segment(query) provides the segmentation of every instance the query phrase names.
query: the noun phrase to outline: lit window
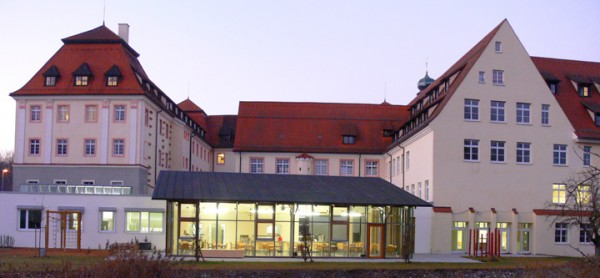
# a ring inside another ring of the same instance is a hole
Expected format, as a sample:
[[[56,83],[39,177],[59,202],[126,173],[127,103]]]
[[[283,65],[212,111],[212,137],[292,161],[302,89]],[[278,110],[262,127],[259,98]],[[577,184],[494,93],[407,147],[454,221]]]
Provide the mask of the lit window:
[[[516,106],[516,122],[520,124],[529,124],[530,122],[530,104],[528,103],[517,103]]]
[[[126,232],[152,233],[163,233],[163,212],[141,211],[126,211]]]
[[[500,41],[496,41],[495,44],[495,52],[497,53],[501,53],[502,51],[502,43]]]
[[[581,207],[585,207],[589,205],[591,200],[591,189],[590,185],[579,185],[577,188],[577,196],[576,201],[577,205]]]
[[[504,71],[502,70],[493,70],[493,84],[496,85],[504,85],[504,80],[503,75]]]
[[[366,161],[365,164],[365,174],[368,176],[377,176],[379,175],[378,170],[378,161]]]
[[[115,212],[113,211],[106,210],[104,211],[100,211],[100,231],[103,232],[114,232],[115,230],[115,225],[114,227],[115,219]]]
[[[67,230],[69,230],[74,231],[79,229],[79,226],[81,221],[79,218],[81,214],[76,212],[70,212],[66,214],[67,218],[66,225]]]
[[[314,174],[317,175],[328,175],[328,161],[324,159],[318,159],[314,161]]]
[[[85,121],[88,122],[97,122],[98,110],[98,106],[96,105],[86,105],[85,108]]]
[[[580,224],[579,242],[582,243],[590,243],[593,241],[591,241],[593,233],[593,228],[591,224],[587,223],[588,224]]]
[[[590,86],[587,84],[578,84],[578,92],[579,96],[584,97],[588,97],[590,96],[589,89]]]
[[[591,146],[583,146],[583,165],[586,166],[590,166],[591,164]]]
[[[478,154],[479,140],[469,139],[465,139],[464,142],[464,160],[467,161],[478,161],[479,159]]]
[[[276,162],[276,173],[279,174],[289,174],[289,169],[290,163],[289,159],[277,159]]]
[[[471,99],[465,99],[464,102],[464,119],[466,120],[475,121],[479,120],[479,100]]]
[[[95,143],[96,143],[95,139],[85,139],[84,142],[84,155],[87,156],[94,156],[95,154]]]
[[[531,160],[530,155],[531,157],[530,143],[519,142],[517,143],[516,154],[516,162],[519,163],[527,164],[531,162]]]
[[[484,82],[485,84],[485,71],[479,71],[479,77],[478,79],[479,83],[483,84]]]
[[[117,86],[118,84],[118,78],[119,80],[118,76],[108,76],[107,79],[107,86]]]
[[[89,81],[89,77],[87,76],[75,76],[75,86],[87,86]]]
[[[58,105],[57,120],[59,122],[68,122],[70,118],[69,106],[67,105]]]
[[[30,121],[37,122],[41,121],[41,106],[39,105],[32,105],[30,108]]]
[[[114,108],[114,121],[117,122],[121,122],[125,121],[125,112],[126,108],[125,105],[115,105]]]
[[[542,104],[541,111],[541,124],[544,125],[549,125],[549,105],[545,104]]]
[[[218,153],[217,156],[217,164],[221,165],[225,163],[225,154],[223,153]]]
[[[67,155],[68,143],[67,139],[58,139],[57,142],[57,155],[61,156],[65,156]]]
[[[109,86],[117,86],[120,78],[122,76],[119,67],[116,65],[114,65],[104,74],[106,78],[106,85]]]
[[[29,154],[32,155],[39,155],[40,153],[40,140],[38,139],[30,139],[30,149]]]
[[[54,76],[49,76],[45,77],[45,79],[44,86],[52,87],[56,85],[56,77]]]
[[[340,175],[345,176],[352,176],[353,174],[353,161],[351,160],[341,160],[340,163]]]
[[[250,161],[250,173],[263,173],[263,159],[261,158],[251,158]]]
[[[491,101],[491,113],[490,118],[492,122],[505,122],[505,102],[501,101]]]
[[[42,215],[42,210],[40,209],[20,209],[19,212],[20,217],[19,221],[20,223],[19,225],[19,229],[40,229],[41,227]]]
[[[123,156],[124,154],[124,140],[122,139],[114,139],[113,142],[113,155],[118,156]]]
[[[568,240],[568,224],[566,223],[555,223],[555,243],[566,243]]]
[[[355,144],[356,138],[356,136],[350,135],[344,135],[343,138],[343,144]]]
[[[505,160],[505,142],[503,141],[491,141],[491,161],[494,162],[504,162]]]
[[[561,144],[554,144],[553,147],[553,164],[556,165],[566,165],[567,155],[567,145]]]
[[[552,202],[556,204],[564,204],[566,201],[566,185],[564,184],[553,184],[552,191]]]

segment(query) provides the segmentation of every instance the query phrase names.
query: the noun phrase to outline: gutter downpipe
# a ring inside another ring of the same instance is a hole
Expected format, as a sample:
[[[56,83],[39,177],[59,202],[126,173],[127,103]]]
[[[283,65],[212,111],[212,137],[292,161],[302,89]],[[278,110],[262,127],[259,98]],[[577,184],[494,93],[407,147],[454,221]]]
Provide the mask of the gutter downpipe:
[[[156,113],[155,126],[155,145],[154,168],[155,182],[155,186],[156,184],[158,172],[157,166],[157,162],[158,156],[157,158],[158,146],[158,135],[159,137],[158,130],[158,126],[159,114],[164,111],[163,110],[162,108]]]
[[[239,154],[239,173],[242,173],[242,151],[240,151]]]
[[[401,165],[402,169],[401,171],[402,175],[402,187],[405,191],[405,159],[405,148],[403,147],[399,144],[398,146],[402,149],[402,156],[403,160]]]

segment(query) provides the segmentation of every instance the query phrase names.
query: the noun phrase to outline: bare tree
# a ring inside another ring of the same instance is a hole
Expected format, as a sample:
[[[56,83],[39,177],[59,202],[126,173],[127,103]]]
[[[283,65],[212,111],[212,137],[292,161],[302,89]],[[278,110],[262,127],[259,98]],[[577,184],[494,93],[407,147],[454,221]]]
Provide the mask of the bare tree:
[[[574,175],[562,184],[556,186],[552,202],[546,206],[553,211],[551,218],[553,223],[565,223],[570,226],[575,225],[579,227],[585,233],[585,237],[591,241],[595,249],[594,255],[596,262],[600,255],[600,168],[591,165],[584,170]],[[577,249],[581,254],[585,255],[582,250]],[[600,156],[595,154],[596,158]]]

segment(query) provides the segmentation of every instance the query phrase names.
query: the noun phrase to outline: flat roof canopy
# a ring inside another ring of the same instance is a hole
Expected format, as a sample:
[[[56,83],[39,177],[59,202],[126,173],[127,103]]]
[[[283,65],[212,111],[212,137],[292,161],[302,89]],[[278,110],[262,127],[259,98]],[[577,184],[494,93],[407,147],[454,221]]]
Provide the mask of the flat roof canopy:
[[[168,171],[162,170],[159,175],[152,199],[159,200],[217,202],[266,202],[316,204],[351,205],[404,206],[431,207],[429,203],[380,178],[302,175],[253,174],[245,173],[231,173]]]

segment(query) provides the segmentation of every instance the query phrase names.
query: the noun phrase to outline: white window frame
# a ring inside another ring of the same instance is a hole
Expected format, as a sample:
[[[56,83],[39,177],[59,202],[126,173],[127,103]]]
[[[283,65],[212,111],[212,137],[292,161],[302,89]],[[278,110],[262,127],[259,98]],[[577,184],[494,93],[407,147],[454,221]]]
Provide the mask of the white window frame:
[[[517,102],[516,107],[516,120],[517,124],[530,124],[531,120],[530,103],[527,103]]]
[[[68,105],[58,105],[57,108],[57,121],[60,122],[68,122],[70,118],[70,109]]]
[[[34,122],[38,122],[41,121],[41,105],[31,105],[30,108],[30,121]]]
[[[164,211],[155,209],[125,209],[125,232],[128,233],[160,234],[164,232],[165,226],[165,215]],[[152,214],[160,214],[161,218],[161,225],[160,230],[154,230],[151,227],[151,219]],[[136,213],[139,226],[137,229],[131,228],[128,222],[129,216],[135,216]],[[147,227],[142,227],[144,214],[146,214],[148,218],[144,221],[147,221]]]
[[[567,193],[565,184],[558,183],[554,183],[552,186],[552,203],[557,204],[564,204],[566,201],[566,195]]]
[[[591,162],[592,156],[591,158],[592,150],[591,152],[592,147],[590,146],[583,146],[583,154],[582,161],[584,166],[587,167],[591,166]]]
[[[18,219],[19,223],[18,226],[18,230],[24,231],[28,230],[32,230],[41,229],[42,222],[43,218],[43,209],[41,208],[24,208],[26,207],[20,208],[18,206]],[[37,227],[30,227],[29,219],[31,215],[32,211],[33,213],[35,211],[39,211],[40,215],[40,221],[38,225],[40,225]],[[25,211],[25,227],[21,227],[22,211]]]
[[[553,147],[553,165],[558,166],[566,166],[567,164],[567,145],[565,144],[554,144]]]
[[[29,142],[29,155],[40,155],[41,145],[41,140],[36,138],[34,139],[30,139]],[[34,150],[35,150],[35,152],[31,151]]]
[[[86,105],[85,108],[85,122],[97,122],[98,118],[98,106],[96,105]]]
[[[290,159],[289,159],[280,158],[276,159],[276,173],[279,174],[290,174]]]
[[[352,176],[354,175],[353,168],[353,160],[340,160],[340,176]]]
[[[549,113],[550,105],[546,104],[542,104],[541,107],[541,124],[545,126],[551,125],[550,124],[550,117]]]
[[[481,84],[485,84],[485,71],[479,71],[478,79],[478,83]]]
[[[479,140],[475,139],[464,139],[464,143],[463,160],[469,162],[478,162],[479,160]]]
[[[530,164],[531,162],[531,143],[527,142],[517,142],[516,151],[516,162],[519,164]]]
[[[324,159],[317,159],[315,160],[314,161],[314,174],[316,175],[320,175],[327,176],[328,174],[328,160]]]
[[[116,218],[117,214],[116,212],[116,208],[99,208],[99,224],[98,229],[100,233],[115,233],[116,231]],[[112,229],[106,229],[103,227],[104,213],[108,213],[112,214]]]
[[[264,171],[264,159],[262,158],[250,158],[250,173],[263,173]]]
[[[501,41],[495,41],[495,53],[502,53],[502,45]]]
[[[493,85],[499,85],[501,86],[505,84],[504,77],[504,71],[502,70],[494,70],[492,71],[493,75]]]
[[[116,156],[124,156],[125,154],[125,143],[124,139],[113,139],[113,155]]]
[[[378,165],[379,167],[378,161],[372,160],[368,160],[366,161],[365,162],[365,175],[368,176],[379,176]]]
[[[84,139],[84,155],[87,156],[94,156],[96,153],[96,140],[94,139]]]
[[[579,228],[579,243],[586,244],[592,244],[591,237],[590,232],[591,234],[592,229],[592,225],[589,223],[584,223],[586,224],[581,225],[580,223]],[[584,228],[584,225],[585,225],[586,228]],[[586,231],[587,229],[587,233]]]
[[[505,145],[505,141],[491,141],[490,161],[494,163],[504,163],[506,158]]]
[[[59,156],[67,156],[68,154],[68,139],[64,139],[64,138],[62,139],[57,139],[56,143],[57,143],[56,147],[57,147],[56,151],[56,155]]]
[[[555,227],[554,242],[558,244],[564,244],[568,243],[568,232],[569,228],[568,227],[568,223],[555,223]]]
[[[503,101],[496,101],[492,100],[490,104],[490,118],[491,122],[502,123],[506,122],[505,111],[505,102]]]
[[[122,104],[116,104],[118,105],[114,105],[114,122],[125,122],[126,118],[126,105]]]
[[[477,99],[465,99],[464,102],[464,120],[469,121],[479,121],[479,100]]]

